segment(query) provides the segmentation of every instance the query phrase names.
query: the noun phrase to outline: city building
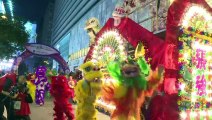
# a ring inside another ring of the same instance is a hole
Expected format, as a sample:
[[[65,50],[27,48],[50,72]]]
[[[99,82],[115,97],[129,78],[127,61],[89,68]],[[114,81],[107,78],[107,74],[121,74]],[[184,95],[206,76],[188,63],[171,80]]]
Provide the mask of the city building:
[[[37,41],[36,42],[37,37],[37,33],[36,32],[37,28],[37,24],[35,23],[34,23],[27,21],[27,23],[23,26],[25,26],[25,30],[29,33],[28,43],[36,43]],[[23,63],[24,65],[25,63],[28,69],[28,72],[34,72],[34,65],[35,63],[34,56],[30,56],[30,57],[26,59]]]
[[[73,70],[81,64],[82,64],[86,54],[87,54],[89,43],[89,37],[87,33],[84,29],[86,21],[91,17],[95,17],[100,20],[100,25],[103,26],[108,19],[108,18],[112,17],[112,13],[115,7],[117,0],[85,0],[81,1],[77,0],[56,0],[55,3],[53,22],[51,38],[51,45],[58,49],[63,57],[69,64],[71,70]],[[142,26],[158,35],[158,36],[165,37],[165,25],[167,9],[170,4],[168,0],[162,0],[160,5],[160,9],[157,10],[157,0],[144,0],[139,2],[139,4],[136,3],[135,5],[139,5],[130,13],[129,17],[138,23]],[[52,63],[54,68],[58,67],[58,64],[55,62]],[[156,18],[156,12],[158,16]]]
[[[39,43],[47,45],[51,45],[51,39],[52,27],[53,23],[51,22],[53,22],[54,4],[54,0],[53,0],[49,2],[46,9],[43,20],[41,32],[40,31],[41,35],[39,39]]]
[[[0,0],[0,10],[2,9],[4,12],[4,14],[6,14],[11,17],[12,20],[14,16],[13,9],[13,1],[11,0]],[[1,13],[2,12],[0,12],[0,13]]]
[[[5,14],[6,11],[5,10],[4,4],[2,0],[0,0],[0,14]]]
[[[36,32],[37,24],[33,23],[32,23],[28,21],[24,26],[25,26],[25,30],[29,33],[28,43],[36,43],[37,33]]]

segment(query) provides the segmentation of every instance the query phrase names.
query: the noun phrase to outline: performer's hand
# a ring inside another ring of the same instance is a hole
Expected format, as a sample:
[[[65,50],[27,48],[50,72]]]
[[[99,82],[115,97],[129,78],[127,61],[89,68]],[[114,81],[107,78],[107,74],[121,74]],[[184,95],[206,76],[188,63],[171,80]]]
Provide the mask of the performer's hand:
[[[10,93],[2,90],[2,94],[7,95],[5,96],[9,96]]]
[[[9,96],[13,99],[16,99],[18,95],[18,94],[13,95],[15,96]]]

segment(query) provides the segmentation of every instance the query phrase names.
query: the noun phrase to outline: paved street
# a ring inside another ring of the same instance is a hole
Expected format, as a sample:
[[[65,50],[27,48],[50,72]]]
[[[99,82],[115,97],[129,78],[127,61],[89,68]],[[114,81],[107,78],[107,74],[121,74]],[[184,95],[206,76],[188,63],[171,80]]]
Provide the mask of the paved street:
[[[46,100],[46,102],[44,106],[38,106],[34,103],[30,105],[31,111],[31,120],[53,120],[53,113],[54,113],[53,109],[54,105],[53,107],[53,102],[50,100]],[[109,116],[103,114],[98,112],[98,117],[97,115],[98,120],[110,120]],[[5,111],[4,116],[6,116],[6,112]],[[76,108],[76,106],[73,107]]]
[[[31,118],[33,120],[53,120],[53,111],[54,113],[53,108],[53,102],[49,100],[47,101],[46,101],[45,105],[41,107],[34,104],[31,104],[31,113],[32,111]],[[109,120],[109,116],[107,116],[101,113],[98,113],[98,120]],[[75,105],[74,107],[76,107]]]

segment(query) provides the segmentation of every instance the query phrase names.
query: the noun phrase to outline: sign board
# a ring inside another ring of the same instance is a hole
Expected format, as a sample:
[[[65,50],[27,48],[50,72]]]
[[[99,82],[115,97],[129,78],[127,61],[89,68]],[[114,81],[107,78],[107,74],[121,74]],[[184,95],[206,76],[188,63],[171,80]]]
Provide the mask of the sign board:
[[[28,51],[34,54],[41,55],[47,55],[60,54],[58,53],[60,52],[55,49],[51,47],[45,45],[39,44],[27,44],[25,47]]]

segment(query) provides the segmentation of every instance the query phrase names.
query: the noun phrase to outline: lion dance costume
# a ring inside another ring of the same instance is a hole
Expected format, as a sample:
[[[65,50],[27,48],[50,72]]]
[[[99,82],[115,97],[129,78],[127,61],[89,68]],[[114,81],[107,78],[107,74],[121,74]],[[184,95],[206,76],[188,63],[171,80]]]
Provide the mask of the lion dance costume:
[[[65,120],[65,114],[68,119],[69,120],[73,120],[74,118],[73,110],[72,106],[69,102],[69,98],[74,97],[72,96],[74,91],[69,88],[68,82],[65,76],[53,76],[52,78],[52,82],[50,92],[51,94],[54,98],[54,105],[55,105],[54,109],[55,113],[54,116],[55,116],[54,120]]]
[[[102,72],[101,72],[98,64],[94,64],[93,62],[89,61],[80,66],[80,68],[82,71],[83,75],[83,79],[78,82],[75,88],[75,101],[76,99],[78,106],[77,104],[76,116],[76,120],[96,120],[96,115],[95,102],[98,97],[99,93],[100,95],[102,82],[101,80],[103,76]]]
[[[49,85],[46,75],[46,69],[47,71],[46,67],[42,66],[39,66],[36,71],[36,76],[37,78],[35,79],[36,91],[36,100],[35,98],[36,104],[41,105],[45,104],[44,103],[45,92],[48,90],[49,90]]]
[[[34,102],[35,98],[36,92],[35,94],[36,90],[36,85],[34,84],[36,76],[34,75],[36,74],[33,74],[29,73],[27,77],[27,87],[29,88],[29,92]]]
[[[153,90],[157,85],[160,81],[160,77],[158,73],[159,72],[150,72],[150,76],[152,76],[148,78],[148,81],[146,77],[149,75],[149,67],[144,59],[140,57],[135,61],[131,59],[126,60],[128,61],[122,62],[113,62],[108,65],[108,71],[110,75],[114,78],[114,82],[109,86],[104,86],[102,93],[103,93],[103,99],[107,102],[111,102],[115,105],[116,109],[113,112],[111,116],[111,120],[140,120],[141,118],[140,110],[146,97],[151,95],[153,92]]]

